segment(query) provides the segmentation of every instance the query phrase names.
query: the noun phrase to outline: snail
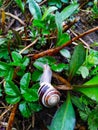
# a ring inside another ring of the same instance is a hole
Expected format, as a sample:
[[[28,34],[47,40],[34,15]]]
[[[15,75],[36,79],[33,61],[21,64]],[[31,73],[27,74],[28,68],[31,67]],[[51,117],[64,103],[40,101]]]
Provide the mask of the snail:
[[[43,73],[40,79],[40,89],[39,87],[38,92],[39,98],[42,104],[46,107],[50,107],[54,106],[59,102],[60,98],[60,92],[55,89],[51,84],[52,72],[49,66],[50,65],[45,64],[43,67],[44,71],[43,69]]]

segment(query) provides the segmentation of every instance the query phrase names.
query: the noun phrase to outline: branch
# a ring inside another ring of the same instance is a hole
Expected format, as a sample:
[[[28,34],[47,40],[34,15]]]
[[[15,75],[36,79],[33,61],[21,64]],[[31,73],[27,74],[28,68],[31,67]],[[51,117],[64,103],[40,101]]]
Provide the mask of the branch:
[[[8,12],[5,12],[6,15],[11,17],[17,20],[24,26],[25,26],[25,23],[18,17]]]
[[[69,45],[73,42],[79,39],[80,38],[84,37],[84,36],[93,32],[97,30],[98,30],[98,26],[96,27],[91,29],[83,33],[78,36],[75,37],[66,43],[59,47],[54,48],[46,50],[46,51],[41,52],[37,54],[35,54],[31,57],[34,59],[37,59],[44,56],[48,55],[52,55],[58,53],[60,50]]]
[[[20,51],[19,54],[23,53],[24,51],[34,45],[38,40],[38,38],[36,38],[33,42]]]

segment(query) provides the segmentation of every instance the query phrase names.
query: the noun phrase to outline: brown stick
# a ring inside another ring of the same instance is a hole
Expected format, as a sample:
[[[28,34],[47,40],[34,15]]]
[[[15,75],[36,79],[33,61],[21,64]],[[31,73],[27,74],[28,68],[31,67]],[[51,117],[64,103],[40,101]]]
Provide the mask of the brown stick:
[[[75,37],[66,43],[59,47],[53,48],[54,49],[49,49],[45,51],[41,52],[39,54],[35,54],[31,57],[34,59],[37,59],[46,55],[52,55],[58,53],[60,50],[69,45],[73,42],[84,36],[93,32],[97,30],[98,30],[98,26],[96,27],[91,29],[83,33],[78,36]]]
[[[58,74],[53,72],[53,77],[54,77],[60,81],[65,85],[68,87],[66,88],[71,88],[71,84],[65,79]]]
[[[7,125],[6,130],[12,130],[12,126],[14,121],[14,119],[18,105],[18,103],[14,105],[11,112],[8,123],[8,127]]]

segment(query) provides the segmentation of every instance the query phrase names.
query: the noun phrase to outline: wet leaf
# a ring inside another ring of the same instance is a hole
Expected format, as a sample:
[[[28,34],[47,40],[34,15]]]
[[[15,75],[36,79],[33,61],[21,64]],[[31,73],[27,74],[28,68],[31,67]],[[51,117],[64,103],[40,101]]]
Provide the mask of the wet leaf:
[[[71,80],[76,73],[79,68],[83,63],[85,61],[86,53],[84,46],[82,44],[78,44],[80,45],[76,46],[71,59],[69,66],[69,79]]]
[[[73,130],[75,126],[75,115],[73,107],[70,99],[70,95],[68,95],[67,98],[66,102],[63,103],[63,104],[58,110],[53,118],[51,125],[49,130]]]
[[[4,88],[5,88],[5,92],[7,95],[14,96],[19,96],[20,94],[20,92],[17,85],[15,85],[13,81],[6,81]]]
[[[98,103],[98,75],[94,77],[83,85],[87,85],[90,87],[78,88],[76,90],[81,92],[93,100],[97,101]],[[89,86],[92,85],[92,87]]]
[[[72,4],[68,6],[63,9],[61,13],[61,17],[62,21],[66,19],[73,14],[76,9],[77,9],[79,5],[77,4]]]
[[[29,5],[29,9],[31,13],[34,17],[36,19],[41,19],[42,16],[40,8],[38,4],[33,0],[28,0]]]
[[[28,89],[31,77],[31,74],[29,73],[25,73],[21,79],[20,82],[20,89],[22,94],[25,93],[26,90]]]
[[[36,70],[35,70],[32,75],[32,80],[35,81],[39,81],[42,74],[42,71]]]
[[[62,49],[60,52],[60,54],[66,58],[70,59],[71,57],[71,56],[70,52],[66,49]]]
[[[21,98],[20,96],[11,96],[7,95],[6,98],[7,103],[11,104],[15,104],[19,102]]]
[[[58,7],[53,6],[51,7],[49,7],[45,12],[42,18],[43,21],[51,12],[52,12],[58,9],[56,8]]]
[[[12,53],[12,57],[13,61],[17,63],[17,64],[21,62],[22,60],[22,56],[18,53],[14,51]]]
[[[32,113],[27,104],[27,102],[23,101],[19,104],[19,109],[22,115],[27,118],[31,116]]]
[[[54,64],[51,66],[52,70],[54,70],[56,72],[60,72],[67,66],[63,63],[58,63],[60,64]]]

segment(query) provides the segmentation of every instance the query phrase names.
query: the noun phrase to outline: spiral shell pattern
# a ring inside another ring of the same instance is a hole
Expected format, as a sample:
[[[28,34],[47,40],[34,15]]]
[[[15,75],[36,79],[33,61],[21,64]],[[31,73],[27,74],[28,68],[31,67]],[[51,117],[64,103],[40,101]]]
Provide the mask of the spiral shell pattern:
[[[50,107],[54,106],[58,103],[60,99],[60,95],[59,91],[56,90],[50,83],[42,82],[40,85],[40,87],[38,91],[39,98],[42,103],[45,107]]]

